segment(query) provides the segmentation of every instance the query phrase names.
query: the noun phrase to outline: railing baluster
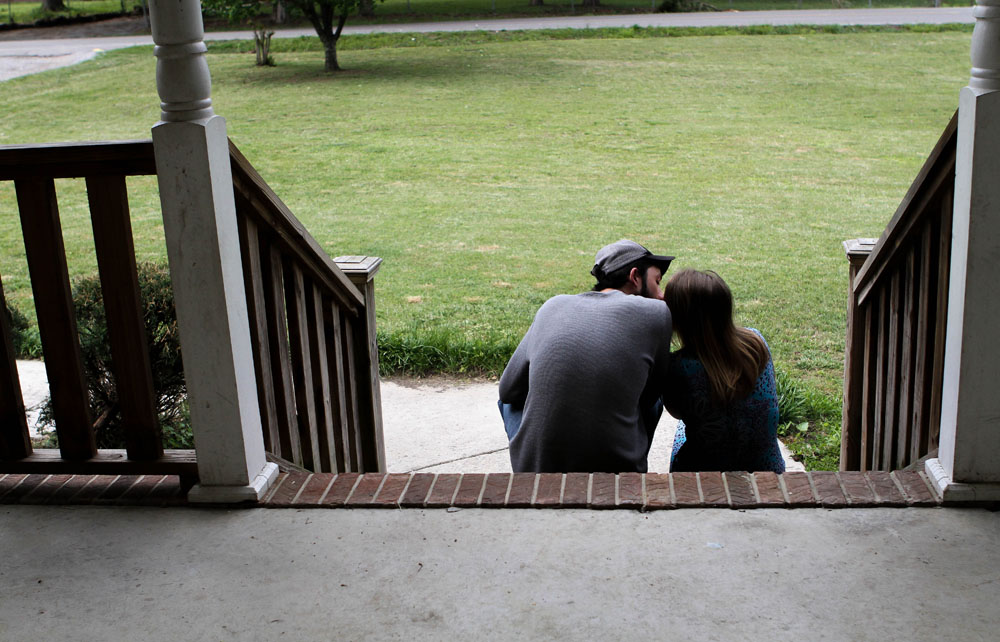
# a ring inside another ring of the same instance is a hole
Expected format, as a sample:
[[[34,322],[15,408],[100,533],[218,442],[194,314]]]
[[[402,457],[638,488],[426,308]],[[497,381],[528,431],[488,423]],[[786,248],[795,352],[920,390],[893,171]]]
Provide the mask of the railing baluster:
[[[275,397],[274,378],[268,375],[274,371],[268,339],[266,299],[262,264],[262,245],[257,224],[247,217],[237,217],[237,221],[240,238],[246,294],[255,368],[263,436],[266,450],[273,453],[280,453],[279,423]],[[237,207],[241,206],[241,194],[236,194]]]
[[[948,307],[954,190],[952,189],[946,191],[940,206],[940,219],[938,237],[938,263],[936,292],[937,296],[935,318],[932,387],[931,416],[927,449],[932,450],[938,447],[942,398],[946,325]]]
[[[337,471],[342,472],[356,471],[356,464],[351,463],[351,446],[352,442],[347,411],[348,402],[346,392],[346,376],[344,368],[345,360],[342,343],[343,339],[340,308],[336,303],[332,302],[324,307],[324,327],[326,334],[327,361],[330,367],[329,372],[331,403],[331,417],[333,425]]]
[[[901,281],[899,271],[894,271],[889,286],[889,307],[888,352],[886,376],[887,380],[885,403],[885,422],[883,426],[883,444],[881,462],[881,470],[891,470],[894,459],[894,451],[896,444],[896,433],[898,414],[899,393],[901,328],[902,322],[900,304],[900,285]]]
[[[0,460],[21,459],[30,455],[32,451],[22,394],[12,340],[11,328],[6,315],[6,302],[1,282],[0,284],[0,358],[2,362],[0,366]]]
[[[887,369],[888,327],[888,295],[884,288],[878,292],[878,306],[876,340],[876,348],[877,361],[874,417],[875,421],[873,437],[872,470],[879,470],[882,459],[882,453],[884,448],[883,435],[885,428]]]
[[[312,380],[316,417],[317,436],[320,468],[315,472],[333,472],[337,470],[337,457],[332,414],[332,396],[330,384],[324,313],[325,308],[322,291],[313,283],[306,294],[307,302],[310,357],[312,364]]]
[[[285,267],[286,294],[289,336],[300,441],[302,445],[302,466],[315,472],[320,461],[313,384],[313,376],[310,358],[309,332],[308,327],[309,317],[306,307],[306,286],[303,272],[296,263],[286,260]]]
[[[124,176],[91,176],[86,181],[96,250],[116,384],[129,459],[150,460],[161,458],[163,450],[142,308]]]
[[[912,417],[914,374],[914,358],[916,350],[914,343],[916,331],[915,307],[916,253],[912,246],[906,254],[904,271],[900,279],[902,303],[901,332],[901,363],[899,381],[899,398],[895,452],[895,467],[900,470],[909,464],[910,436],[912,429]]]
[[[53,411],[62,457],[68,460],[84,460],[94,457],[96,449],[89,411],[89,394],[85,379],[59,217],[53,179],[22,179],[15,181],[18,204],[40,335],[44,353]]]
[[[860,471],[873,470],[874,454],[874,445],[877,441],[876,436],[876,391],[879,379],[877,375],[878,369],[877,344],[878,336],[877,327],[880,322],[876,308],[870,300],[864,307],[864,342],[861,426],[861,436]]]
[[[357,387],[358,375],[356,367],[356,360],[353,321],[346,315],[342,315],[341,320],[342,338],[341,342],[344,353],[344,368],[348,426],[349,426],[351,470],[359,472],[368,472],[364,466],[361,435],[361,426],[359,420]]]
[[[928,357],[933,351],[933,338],[935,294],[935,286],[933,272],[936,262],[934,253],[932,221],[927,221],[923,226],[918,247],[919,266],[917,288],[915,353],[914,396],[911,424],[914,428],[910,438],[909,461],[917,461],[926,451],[929,431],[931,390],[932,385]]]
[[[291,358],[287,332],[287,319],[285,309],[285,288],[283,278],[283,262],[280,250],[272,243],[268,243],[265,267],[263,274],[267,320],[268,343],[273,365],[272,372],[258,374],[272,377],[277,415],[280,449],[277,455],[298,465],[302,465],[302,454],[295,412],[295,397],[292,376]]]

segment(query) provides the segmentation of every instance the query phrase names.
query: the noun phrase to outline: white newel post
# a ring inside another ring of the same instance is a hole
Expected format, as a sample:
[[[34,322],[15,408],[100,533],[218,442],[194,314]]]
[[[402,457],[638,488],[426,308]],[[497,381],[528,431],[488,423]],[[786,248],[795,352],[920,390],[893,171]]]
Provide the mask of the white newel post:
[[[1000,340],[997,330],[1000,325],[1000,296],[996,290],[1000,279],[1000,0],[978,0],[971,50],[972,69],[969,85],[960,91],[952,252],[940,437],[938,458],[926,462],[926,471],[946,500],[965,501],[1000,500]]]
[[[266,462],[257,397],[239,245],[225,120],[213,113],[200,0],[150,0],[150,19],[157,60],[157,86],[161,104],[161,120],[152,130],[167,249],[178,320],[188,394],[198,462],[199,482],[188,494],[189,501],[230,503],[259,499],[277,476],[277,465]]]

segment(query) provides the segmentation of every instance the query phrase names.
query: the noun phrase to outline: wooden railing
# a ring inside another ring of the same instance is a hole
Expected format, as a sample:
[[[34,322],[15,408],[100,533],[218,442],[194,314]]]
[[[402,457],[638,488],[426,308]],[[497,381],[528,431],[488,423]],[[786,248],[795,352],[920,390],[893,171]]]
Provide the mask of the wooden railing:
[[[845,242],[850,268],[840,470],[901,470],[937,448],[941,399],[950,260],[957,117],[956,112],[878,242],[862,239]]]
[[[152,143],[145,141],[0,147],[0,179],[14,182],[60,451],[32,450],[7,318],[0,313],[0,472],[197,474],[195,451],[163,451],[140,302],[125,177],[156,174]],[[237,150],[231,146],[233,177],[265,445],[275,456],[314,471],[379,471],[384,470],[372,280],[380,259],[346,260],[349,277],[328,257]],[[127,447],[125,451],[96,449],[61,230],[54,178],[86,178],[99,269]]]
[[[266,450],[280,458],[314,472],[377,472],[385,469],[380,406],[372,279],[381,261],[370,257],[348,257],[343,264],[358,281],[357,285],[331,260],[240,153],[230,144],[233,178],[260,403]]]

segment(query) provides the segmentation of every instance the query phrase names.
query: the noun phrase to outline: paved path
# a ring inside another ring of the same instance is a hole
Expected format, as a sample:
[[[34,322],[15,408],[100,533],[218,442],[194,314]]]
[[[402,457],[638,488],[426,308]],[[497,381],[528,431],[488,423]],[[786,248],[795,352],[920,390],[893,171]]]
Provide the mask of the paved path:
[[[816,25],[876,25],[974,23],[972,6],[948,8],[859,9],[728,12],[528,18],[353,26],[345,26],[344,34],[425,32],[490,31],[573,28],[577,29],[638,26],[689,27],[811,24]],[[0,81],[49,69],[78,63],[93,57],[102,51],[152,43],[150,35],[107,37],[0,41]],[[253,33],[245,31],[207,33],[205,40],[251,39]],[[277,30],[275,37],[283,38],[314,35],[312,28]]]

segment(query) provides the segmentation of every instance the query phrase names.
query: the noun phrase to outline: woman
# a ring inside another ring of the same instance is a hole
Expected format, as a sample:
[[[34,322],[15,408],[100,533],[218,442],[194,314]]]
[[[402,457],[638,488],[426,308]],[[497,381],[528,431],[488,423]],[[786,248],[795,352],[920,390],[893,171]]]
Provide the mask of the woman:
[[[726,283],[716,273],[682,270],[673,276],[665,287],[664,298],[671,310],[675,334],[683,347],[672,355],[667,393],[664,397],[665,408],[679,420],[670,471],[785,471],[777,440],[778,408],[774,370],[767,344],[758,330],[736,327],[733,322],[733,297]]]

